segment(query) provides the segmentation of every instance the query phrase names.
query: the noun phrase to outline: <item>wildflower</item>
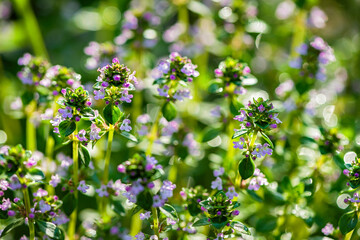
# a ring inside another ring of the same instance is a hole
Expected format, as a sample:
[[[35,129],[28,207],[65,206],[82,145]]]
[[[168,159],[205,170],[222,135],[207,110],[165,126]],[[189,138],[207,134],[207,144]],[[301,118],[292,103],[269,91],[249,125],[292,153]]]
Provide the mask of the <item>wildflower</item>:
[[[163,184],[160,190],[161,198],[164,199],[164,200],[169,198],[173,196],[173,191],[176,187],[177,186],[170,181],[166,180],[162,182],[164,183]]]
[[[36,191],[38,192],[33,193],[33,196],[36,197],[40,197],[40,198],[48,195],[48,192],[45,190],[41,188],[40,188]]]
[[[260,189],[260,186],[268,185],[269,184],[268,181],[263,173],[257,168],[256,168],[253,176],[250,181],[248,188],[250,190],[256,191]]]
[[[253,155],[259,158],[262,157],[266,156],[267,155],[272,155],[273,150],[270,147],[269,149],[269,144],[266,143],[262,145],[261,144],[257,144],[255,148],[252,153],[252,155]]]
[[[222,190],[222,181],[220,177],[217,177],[213,182],[212,180],[211,187],[213,189]]]
[[[40,200],[39,202],[39,206],[41,213],[45,213],[51,210],[51,206],[44,201],[45,200]]]
[[[103,196],[108,197],[109,195],[109,194],[107,190],[107,186],[105,185],[101,185],[101,187],[99,187],[101,188],[94,190],[98,193],[99,197],[105,197]],[[87,186],[84,184],[87,188],[89,186]],[[86,189],[85,190],[86,192]]]
[[[227,193],[226,191],[226,195],[229,199],[233,199],[233,198],[238,196],[238,192],[237,194],[234,187],[229,187]]]
[[[244,148],[246,144],[245,145],[245,140],[242,136],[239,140],[240,141],[233,141],[234,146],[235,150],[236,148],[240,149],[244,149]]]
[[[94,141],[96,140],[98,140],[102,137],[99,134],[101,130],[101,129],[96,126],[97,125],[93,123],[91,124],[90,133],[90,140]]]
[[[77,137],[79,141],[87,141],[86,135],[86,131],[83,129],[81,130],[80,130],[78,134],[75,136]]]
[[[334,232],[334,228],[332,224],[331,223],[327,223],[325,227],[321,229],[323,230],[320,230],[324,233],[323,234],[327,236],[332,234]]]
[[[65,119],[68,118],[72,118],[73,116],[73,111],[71,107],[67,107],[64,109],[59,109],[58,111],[61,115],[61,117]]]
[[[165,200],[161,199],[159,195],[155,195],[153,198],[153,207],[160,207],[164,206],[165,202]]]
[[[87,189],[91,188],[87,185],[86,184],[84,180],[82,180],[81,182],[80,180],[79,186],[76,188],[83,193],[86,193],[87,191]],[[100,194],[102,194],[98,192],[99,196],[102,197]]]
[[[132,128],[129,124],[132,122],[128,119],[124,119],[120,127],[120,130],[126,131],[128,132],[132,130]]]
[[[149,219],[151,216],[151,212],[149,211],[145,211],[145,213],[140,213],[140,219],[142,220]]]
[[[169,93],[168,95],[169,90],[169,86],[165,85],[161,88],[157,88],[157,90],[159,94],[159,96],[168,97],[169,97]]]
[[[225,170],[224,169],[223,167],[218,168],[220,169],[215,169],[213,173],[215,177],[218,177],[223,175]]]
[[[49,182],[50,185],[54,187],[58,187],[57,186],[61,181],[61,180],[58,174],[53,175],[51,176],[51,180]]]

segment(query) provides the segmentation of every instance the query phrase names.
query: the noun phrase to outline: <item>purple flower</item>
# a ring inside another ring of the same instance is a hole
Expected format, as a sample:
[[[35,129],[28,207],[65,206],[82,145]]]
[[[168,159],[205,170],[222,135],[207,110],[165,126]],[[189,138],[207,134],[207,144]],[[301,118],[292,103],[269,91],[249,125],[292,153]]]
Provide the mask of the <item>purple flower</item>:
[[[327,236],[332,234],[334,230],[334,228],[332,224],[331,223],[327,223],[325,227],[321,229],[323,230],[320,230],[324,233],[323,234]]]
[[[155,195],[153,198],[153,207],[160,207],[164,206],[165,202],[165,200],[161,199],[159,195]]]
[[[237,115],[232,119],[239,121],[239,122],[243,122],[246,118],[246,112],[243,110],[241,110],[239,115]]]
[[[259,112],[264,112],[265,111],[265,107],[261,104],[258,108]]]
[[[318,37],[316,37],[310,44],[312,47],[316,49],[321,51],[326,50],[326,49],[328,46],[322,38]]]
[[[289,64],[290,67],[296,69],[300,69],[302,66],[302,60],[299,56],[299,58],[296,58],[290,61]]]
[[[161,61],[158,66],[157,69],[163,73],[163,74],[167,74],[169,72],[170,68],[170,63],[166,61]]]
[[[222,181],[220,177],[217,177],[213,182],[212,180],[211,187],[213,189],[222,190]]]
[[[132,130],[132,128],[129,124],[132,122],[128,119],[124,119],[120,127],[120,130],[128,132]]]
[[[104,99],[105,97],[105,88],[101,88],[100,90],[94,90],[94,99],[97,100]]]
[[[82,131],[81,129],[77,135],[75,135],[78,139],[78,140],[82,142],[83,141],[88,141],[86,137],[86,132],[83,128]]]
[[[87,189],[91,188],[87,185],[86,184],[84,180],[82,180],[81,182],[80,180],[79,186],[76,188],[83,193],[86,193],[87,191]],[[100,197],[100,194],[99,195]]]
[[[266,179],[264,174],[257,168],[255,171],[253,176],[250,181],[248,188],[250,190],[256,191],[260,189],[260,186],[267,185],[268,185],[268,180]]]
[[[233,146],[236,150],[236,148],[240,149],[244,149],[245,144],[245,140],[242,136],[239,140],[240,141],[233,141],[234,146]]]
[[[218,68],[214,70],[214,72],[217,78],[218,77],[222,77],[223,76],[223,72],[221,71],[222,70]]]
[[[306,44],[301,44],[303,45],[299,45],[301,46],[297,48],[297,52],[301,55],[306,55],[308,52],[308,45]]]
[[[98,189],[96,189],[97,194],[98,192],[99,197],[105,197],[103,196],[108,197],[109,195],[109,194],[107,190],[107,186],[102,184],[100,188]],[[86,186],[85,183],[84,185]],[[86,189],[85,190],[86,192]]]
[[[251,71],[249,67],[247,66],[245,66],[242,73],[244,74],[242,75],[246,75],[251,73]]]
[[[253,155],[259,158],[265,156],[267,155],[265,154],[272,155],[272,151],[273,151],[270,147],[269,149],[269,144],[265,143],[264,145],[258,144],[256,146],[252,153],[252,155]]]
[[[71,107],[67,107],[64,109],[59,109],[58,111],[61,115],[61,117],[65,119],[68,118],[72,118],[73,116],[73,111]]]
[[[33,193],[33,196],[36,197],[43,197],[48,195],[48,192],[45,190],[41,188],[40,188],[36,191],[38,192]]]
[[[164,84],[163,88],[157,88],[157,90],[159,94],[159,96],[169,97],[168,90],[169,92],[169,86],[165,85]]]
[[[224,173],[224,169],[225,168],[221,167],[217,170],[214,170],[213,173],[215,177],[218,177],[223,175]]]
[[[10,209],[7,213],[9,217],[11,217],[15,216],[16,212],[15,214],[15,211],[11,210]]]
[[[120,81],[121,80],[121,76],[117,74],[113,76],[113,79],[116,81]]]
[[[151,216],[151,212],[149,211],[145,211],[145,213],[140,213],[140,219],[142,220],[149,219]]]
[[[186,63],[188,64],[185,64],[181,70],[181,72],[188,76],[198,77],[199,76],[199,72],[195,70],[197,67],[197,66],[191,63]]]
[[[58,187],[57,186],[61,181],[61,180],[58,174],[54,175],[53,176],[52,174],[51,179],[49,182],[50,185],[54,187]]]
[[[127,172],[126,171],[126,169],[124,165],[123,164],[119,164],[117,168],[118,172],[123,173]]]
[[[101,130],[101,129],[96,126],[96,124],[92,123],[90,130],[90,140],[94,141],[96,140],[98,140],[102,137],[99,134]]]
[[[45,213],[51,210],[51,206],[44,201],[45,200],[40,200],[39,202],[39,206],[41,213]]]
[[[9,209],[10,207],[11,209],[11,202],[9,198],[5,199],[4,197],[2,200],[2,204],[0,205],[0,209],[3,211],[5,211]]]
[[[163,183],[162,187],[160,189],[160,194],[162,199],[164,200],[169,198],[173,196],[173,191],[176,187],[176,185],[172,183],[172,182],[168,180],[164,180]]]
[[[226,195],[229,199],[233,199],[233,198],[238,196],[238,192],[237,194],[234,187],[229,187],[227,193],[226,191]]]
[[[6,191],[10,186],[9,182],[4,179],[0,179],[0,189],[4,191]]]

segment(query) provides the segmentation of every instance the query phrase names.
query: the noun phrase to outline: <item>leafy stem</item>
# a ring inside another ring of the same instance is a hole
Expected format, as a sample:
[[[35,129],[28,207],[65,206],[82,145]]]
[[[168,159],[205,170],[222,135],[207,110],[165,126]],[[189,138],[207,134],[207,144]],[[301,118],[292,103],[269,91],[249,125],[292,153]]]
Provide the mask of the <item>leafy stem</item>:
[[[75,204],[75,208],[70,217],[70,220],[68,234],[70,240],[76,239],[75,238],[76,225],[77,217],[78,197],[78,192],[77,188],[78,184],[78,162],[79,146],[79,142],[76,137],[77,131],[78,133],[78,127],[76,123],[76,127],[74,132],[73,133],[72,142],[73,140],[73,177],[72,177],[74,189]]]
[[[35,231],[34,222],[29,217],[29,215],[31,211],[31,205],[29,193],[28,188],[28,186],[24,187],[26,188],[22,188],[22,189],[24,200],[25,207],[26,211],[26,215],[28,219],[29,233],[29,238],[30,240],[34,240],[35,238]],[[21,184],[24,185],[25,183],[24,179],[18,174],[18,177]]]
[[[107,145],[107,149],[105,158],[105,162],[103,180],[103,184],[106,185],[107,185],[109,176],[109,168],[111,155],[112,145],[114,133],[114,125],[110,124],[109,123],[108,141]],[[107,198],[105,197],[104,196],[101,200],[101,206],[102,210],[103,218],[106,216],[106,212]]]
[[[153,144],[157,137],[158,128],[159,122],[161,118],[162,114],[162,110],[161,112],[162,106],[158,111],[157,116],[154,123],[153,124],[150,131],[149,142],[148,147],[146,151],[146,155],[149,156],[150,156],[152,152],[152,148]],[[164,105],[163,103],[162,107]]]
[[[152,209],[153,219],[153,227],[154,233],[159,239],[159,221],[158,217],[157,208],[153,207]]]

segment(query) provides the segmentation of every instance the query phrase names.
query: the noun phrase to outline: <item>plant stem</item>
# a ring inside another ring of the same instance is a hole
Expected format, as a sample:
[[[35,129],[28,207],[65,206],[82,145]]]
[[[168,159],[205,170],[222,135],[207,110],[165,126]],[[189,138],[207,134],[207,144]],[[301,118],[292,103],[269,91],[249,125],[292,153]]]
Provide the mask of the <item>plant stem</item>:
[[[69,225],[68,234],[69,239],[71,240],[75,239],[76,227],[77,218],[78,202],[78,189],[77,191],[78,183],[78,158],[79,142],[75,135],[77,134],[78,130],[78,129],[76,124],[76,128],[73,134],[73,180],[74,190],[75,204],[75,208],[70,217],[70,221]]]
[[[161,108],[160,108],[157,114],[157,115],[156,119],[151,128],[150,133],[149,139],[149,143],[148,147],[146,151],[146,156],[150,156],[152,152],[152,148],[153,144],[157,137],[158,126],[160,119],[162,115]]]
[[[306,11],[301,9],[295,18],[294,27],[294,32],[291,47],[291,57],[294,57],[298,55],[297,50],[296,52],[297,47],[299,47],[301,43],[303,43],[306,33]]]
[[[34,240],[35,238],[35,233],[34,222],[29,217],[30,212],[31,214],[31,203],[28,188],[28,186],[24,187],[26,188],[22,188],[26,213],[27,219],[28,217],[29,234],[29,238],[30,240]],[[26,185],[24,178],[22,178],[18,173],[17,175],[19,180],[21,184],[22,185]]]
[[[154,233],[159,239],[159,230],[158,225],[159,225],[158,221],[158,217],[157,208],[153,207],[152,209],[153,219],[153,225]]]
[[[108,138],[106,155],[105,156],[105,162],[103,180],[103,184],[106,185],[107,185],[109,177],[109,170],[111,154],[112,149],[112,145],[114,133],[114,127],[111,123],[109,126]],[[110,219],[106,219],[107,214],[106,213],[107,199],[106,197],[102,197],[101,200],[101,208],[103,217],[103,221],[105,222]]]
[[[31,114],[28,114],[26,120],[26,147],[27,149],[32,151],[36,150],[37,146],[36,148],[36,129],[34,125],[31,120]]]
[[[253,133],[249,147],[250,152],[252,150],[254,145],[257,138],[257,135],[258,131],[257,130]]]
[[[33,11],[30,5],[29,0],[14,0],[15,6],[18,13],[20,15],[23,17],[23,22],[25,26],[29,40],[32,45],[34,51],[36,55],[41,56],[48,58],[48,54],[42,36],[39,26]]]

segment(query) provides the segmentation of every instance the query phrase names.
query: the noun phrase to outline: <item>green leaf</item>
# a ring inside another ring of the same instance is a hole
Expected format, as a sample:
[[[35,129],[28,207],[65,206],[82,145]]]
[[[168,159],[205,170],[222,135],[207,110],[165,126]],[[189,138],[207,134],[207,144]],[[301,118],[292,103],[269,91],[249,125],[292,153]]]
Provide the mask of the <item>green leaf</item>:
[[[308,136],[303,136],[300,138],[300,142],[303,144],[312,143],[316,143],[316,140],[314,138],[306,137]]]
[[[137,200],[136,204],[143,208],[144,209],[148,211],[151,209],[153,202],[153,198],[150,192],[148,191],[143,191],[137,196]]]
[[[137,138],[133,135],[125,131],[123,131],[119,134],[126,138],[136,143],[138,142]]]
[[[351,211],[344,214],[343,214],[339,220],[339,226],[341,233],[345,235],[346,234],[355,228],[356,225],[358,221],[357,213],[355,211]]]
[[[104,108],[103,113],[105,120],[109,123],[113,125],[119,121],[121,117],[122,113],[119,108],[115,105],[111,103]]]
[[[178,219],[178,215],[177,212],[174,207],[168,204],[163,205],[165,206],[159,208],[160,210],[165,216],[174,220],[177,220]]]
[[[142,210],[142,207],[138,206],[136,206],[132,209],[131,214],[131,216],[135,215],[137,213]]]
[[[166,102],[162,108],[162,112],[164,117],[167,121],[172,121],[177,115],[177,111],[175,106],[174,103],[170,102]]]
[[[277,226],[277,218],[273,216],[267,216],[262,218],[261,218],[257,221],[256,226],[256,230],[259,232],[265,233],[266,232],[270,232],[274,230]]]
[[[238,98],[233,97],[231,100],[229,107],[231,113],[235,116],[239,114],[239,110],[243,107],[244,107],[242,103],[241,102],[236,99]]]
[[[76,205],[76,200],[74,196],[74,194],[68,193],[63,199],[63,203],[62,208],[64,212],[69,217],[74,210]]]
[[[65,120],[59,124],[59,131],[61,136],[66,137],[70,135],[74,132],[76,128],[76,124],[75,121],[71,120]]]
[[[246,226],[242,223],[238,221],[232,221],[230,224],[231,227],[237,232],[241,234],[251,235],[251,233],[248,228],[247,226]]]
[[[7,219],[8,217],[7,211],[4,211],[0,210],[0,219]]]
[[[209,85],[208,90],[210,93],[219,93],[223,91],[223,85],[222,83],[217,81],[214,81]]]
[[[41,220],[39,220],[35,222],[41,232],[45,233],[46,235],[52,239],[59,240],[63,240],[64,238],[64,234],[60,228],[59,228],[54,224],[50,222],[46,222]]]
[[[22,219],[18,219],[11,223],[5,227],[0,235],[0,237],[4,237],[6,235],[14,229],[24,224],[24,219],[20,218]]]
[[[245,180],[249,178],[254,174],[255,168],[255,164],[251,157],[246,157],[240,162],[239,167],[238,169],[241,177]]]
[[[263,138],[270,146],[273,150],[274,148],[274,146],[272,142],[268,136],[262,131],[260,131]]]
[[[205,129],[205,132],[202,138],[202,142],[207,142],[215,138],[221,133],[221,129],[217,128],[209,128]]]
[[[91,159],[90,154],[88,150],[85,146],[81,145],[81,148],[79,149],[78,156],[82,163],[85,167],[88,167],[89,164]]]
[[[113,211],[122,216],[125,215],[125,210],[123,206],[120,201],[113,201],[112,203],[112,207]]]
[[[212,223],[208,221],[208,218],[204,217],[206,218],[202,218],[194,222],[192,226],[195,227],[197,227],[209,225]]]
[[[261,202],[259,203],[263,202],[263,200],[256,192],[256,191],[251,190],[247,190],[247,192],[252,198],[258,202]]]
[[[241,130],[237,130],[232,137],[232,139],[234,139],[244,135],[248,133],[250,131],[247,129],[239,129]]]
[[[43,172],[38,168],[33,168],[29,170],[29,173],[34,176],[37,177],[41,178],[40,179],[40,180],[45,178],[45,176]]]

